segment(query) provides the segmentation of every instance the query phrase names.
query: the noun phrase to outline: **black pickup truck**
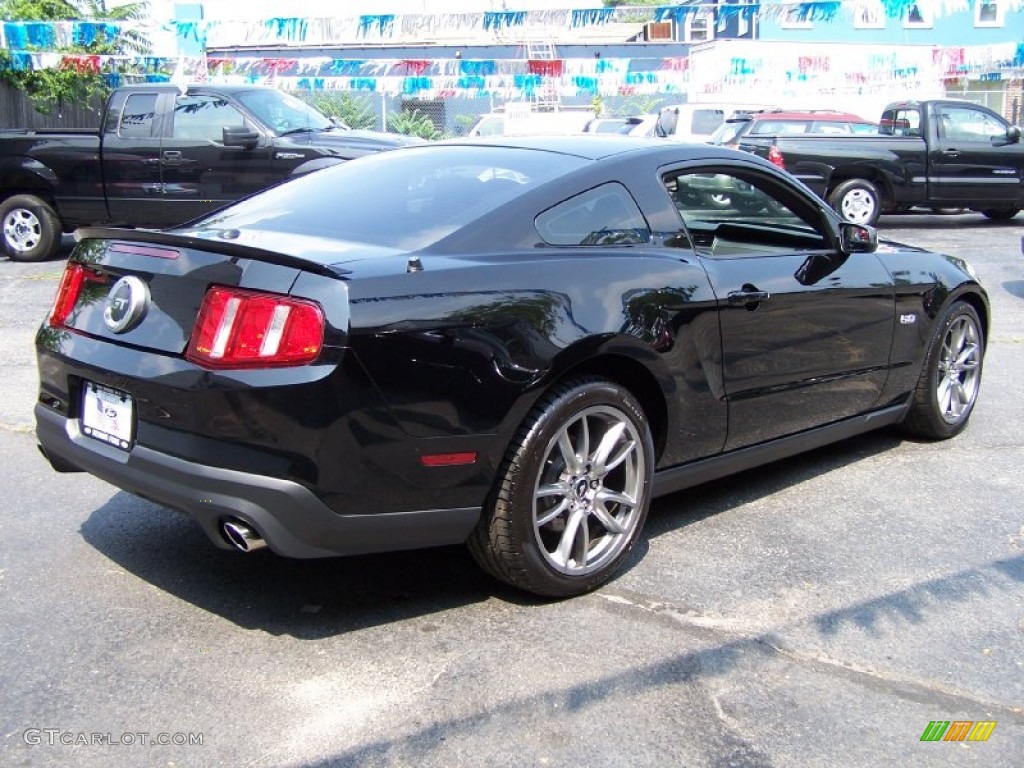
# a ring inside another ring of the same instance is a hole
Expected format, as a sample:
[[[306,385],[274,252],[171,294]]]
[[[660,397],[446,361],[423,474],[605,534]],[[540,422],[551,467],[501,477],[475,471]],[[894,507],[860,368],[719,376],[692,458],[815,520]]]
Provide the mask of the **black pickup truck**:
[[[877,135],[836,136],[832,135],[808,135],[744,136],[737,147],[762,156],[793,174],[830,203],[845,218],[856,223],[875,225],[880,213],[899,213],[918,207],[937,209],[961,208],[979,211],[993,220],[1011,220],[1024,206],[1024,145],[1020,127],[1011,125],[994,111],[971,102],[956,100],[926,100],[893,102],[883,109]]]
[[[299,99],[274,88],[254,86],[194,86],[183,89],[170,84],[129,85],[114,90],[107,101],[100,131],[1,131],[0,140],[0,245],[12,260],[31,261],[47,259],[58,251],[62,234],[85,224],[157,228],[177,225],[289,177],[343,161],[423,140],[393,133],[352,130],[325,117]]]

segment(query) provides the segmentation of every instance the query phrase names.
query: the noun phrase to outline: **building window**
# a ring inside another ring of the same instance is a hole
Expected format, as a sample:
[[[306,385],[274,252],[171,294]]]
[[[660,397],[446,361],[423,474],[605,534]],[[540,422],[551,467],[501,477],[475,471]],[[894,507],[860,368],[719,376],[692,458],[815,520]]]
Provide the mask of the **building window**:
[[[884,29],[886,16],[884,9],[880,2],[874,1],[859,4],[854,7],[854,28],[861,29]]]
[[[906,28],[912,28],[931,29],[933,26],[933,17],[931,5],[927,5],[923,2],[915,2],[906,9],[903,19],[903,26]]]
[[[688,15],[685,21],[684,30],[685,42],[692,43],[706,42],[714,39],[714,21],[711,14],[702,12],[694,15]]]
[[[780,27],[784,29],[813,29],[813,24],[809,17],[809,12],[807,8],[793,7],[787,9],[781,19],[780,23]]]
[[[998,0],[977,0],[974,6],[975,12],[974,27],[1004,27],[1004,11],[1002,3]]]

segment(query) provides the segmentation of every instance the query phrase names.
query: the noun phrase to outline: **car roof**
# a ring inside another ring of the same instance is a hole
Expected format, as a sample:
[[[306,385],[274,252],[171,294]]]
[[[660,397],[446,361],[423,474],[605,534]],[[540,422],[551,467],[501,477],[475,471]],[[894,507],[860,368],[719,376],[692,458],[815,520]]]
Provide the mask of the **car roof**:
[[[147,83],[134,83],[118,86],[119,91],[138,91],[169,90],[180,91],[186,88],[188,92],[197,92],[206,90],[215,91],[219,93],[234,93],[260,91],[279,91],[280,89],[268,85],[250,84],[227,84],[191,83],[186,86],[168,82],[151,82]]]
[[[805,111],[765,111],[743,115],[739,114],[729,120],[811,120],[827,122],[859,122],[868,123],[873,122],[856,114],[827,110],[809,110]]]
[[[454,139],[432,142],[428,144],[509,147],[548,151],[595,161],[629,153],[652,154],[671,152],[681,160],[701,158],[722,159],[736,159],[736,151],[715,146],[701,142],[695,142],[691,145],[681,142],[666,143],[663,139],[612,134],[595,134],[587,139],[579,135],[501,136]]]

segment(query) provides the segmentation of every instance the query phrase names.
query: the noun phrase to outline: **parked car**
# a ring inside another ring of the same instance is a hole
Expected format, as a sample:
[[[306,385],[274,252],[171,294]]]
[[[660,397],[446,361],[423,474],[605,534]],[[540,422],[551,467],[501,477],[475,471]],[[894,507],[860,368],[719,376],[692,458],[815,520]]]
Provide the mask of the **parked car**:
[[[830,135],[877,134],[878,124],[851,113],[826,110],[794,111],[765,110],[761,111],[741,111],[730,116],[710,137],[709,143],[736,148],[744,136],[770,137],[781,135],[813,134]]]
[[[766,105],[727,103],[686,103],[666,106],[661,109],[655,126],[654,135],[664,138],[687,142],[707,142],[718,128],[723,124],[728,116],[740,111],[753,111],[766,108]]]
[[[1021,130],[987,107],[961,100],[894,101],[883,109],[877,135],[830,136],[780,134],[762,137],[749,134],[740,138],[737,148],[758,154],[790,172],[828,200],[847,220],[874,225],[881,213],[903,213],[916,206],[942,210],[970,209],[998,221],[1010,220],[1024,208],[1024,145]]]
[[[624,126],[628,125],[629,118],[625,117],[607,117],[603,118],[593,118],[586,123],[583,129],[583,133],[618,133]]]
[[[369,156],[276,186],[182,227],[162,231],[80,228],[51,312],[36,337],[40,388],[35,413],[39,446],[57,471],[83,471],[194,517],[216,545],[304,558],[466,543],[479,564],[494,577],[539,595],[566,596],[597,588],[618,570],[641,534],[651,498],[889,424],[928,439],[950,438],[966,426],[978,397],[989,318],[987,295],[965,261],[878,239],[873,227],[849,223],[786,173],[753,155],[723,148],[620,136],[449,140]],[[704,189],[729,190],[732,208],[708,207]]]
[[[515,109],[481,115],[467,133],[469,137],[546,135],[562,135],[582,133],[594,116],[592,109],[562,109],[542,111]]]
[[[111,224],[144,227],[163,227],[180,224],[282,180],[363,155],[423,141],[418,138],[374,131],[352,130],[324,116],[298,98],[271,87],[232,85],[191,86],[183,94],[177,85],[154,83],[116,88],[107,100],[100,131],[0,131],[0,247],[12,260],[37,261],[53,257],[61,245],[61,234],[82,225]]]
[[[659,114],[644,114],[628,118],[626,124],[618,132],[624,135],[646,137],[654,137]]]

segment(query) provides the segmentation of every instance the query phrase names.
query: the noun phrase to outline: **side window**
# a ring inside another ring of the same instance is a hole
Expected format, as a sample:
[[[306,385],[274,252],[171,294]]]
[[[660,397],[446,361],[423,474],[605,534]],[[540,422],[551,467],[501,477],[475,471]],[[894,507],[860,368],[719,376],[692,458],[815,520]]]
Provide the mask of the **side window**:
[[[210,140],[219,143],[223,142],[223,128],[227,126],[244,126],[244,119],[240,112],[221,98],[210,96],[179,96],[176,101],[172,136],[177,139]]]
[[[794,194],[770,178],[740,171],[723,171],[718,173],[679,173],[666,176],[663,181],[682,219],[688,238],[678,238],[673,244],[688,247],[690,242],[700,254],[716,257],[756,256],[775,253],[791,253],[802,250],[819,250],[831,248],[831,239],[824,228],[819,211],[798,195]]]
[[[990,142],[993,137],[1006,136],[1007,126],[992,116],[985,112],[964,106],[943,106],[940,111],[940,123],[945,137],[952,140],[961,141],[981,141]]]
[[[648,243],[651,239],[650,229],[633,198],[621,184],[607,183],[562,202],[542,213],[536,219],[535,224],[543,241],[552,245],[615,245]]]
[[[133,94],[127,98],[122,113],[118,132],[121,137],[130,138],[148,138],[156,136],[156,107],[158,94],[152,93],[145,94]]]

